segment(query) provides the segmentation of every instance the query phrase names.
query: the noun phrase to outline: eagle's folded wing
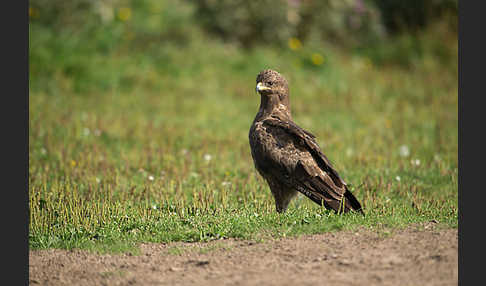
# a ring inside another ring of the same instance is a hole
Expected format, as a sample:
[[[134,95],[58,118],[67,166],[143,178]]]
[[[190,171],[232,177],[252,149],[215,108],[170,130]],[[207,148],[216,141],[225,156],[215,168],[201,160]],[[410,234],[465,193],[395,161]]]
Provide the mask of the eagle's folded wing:
[[[361,210],[361,206],[357,200],[347,188],[347,186],[333,167],[325,155],[323,154],[315,140],[315,136],[301,128],[291,121],[284,121],[277,117],[273,116],[263,121],[263,125],[272,128],[278,128],[285,132],[286,135],[290,136],[300,149],[308,152],[296,152],[289,157],[279,156],[279,160],[274,160],[274,168],[271,172],[282,180],[286,182],[288,186],[294,188],[305,195],[318,204],[324,203],[326,207],[334,209],[336,211]]]

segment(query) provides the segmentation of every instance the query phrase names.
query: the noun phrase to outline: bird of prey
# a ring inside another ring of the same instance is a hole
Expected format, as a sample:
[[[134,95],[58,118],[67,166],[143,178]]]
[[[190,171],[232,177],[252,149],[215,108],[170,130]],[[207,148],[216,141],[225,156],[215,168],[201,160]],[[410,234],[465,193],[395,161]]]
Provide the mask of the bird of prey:
[[[256,91],[260,94],[261,100],[258,112],[250,128],[249,139],[253,161],[258,172],[267,182],[275,200],[276,211],[280,213],[285,212],[292,198],[299,192],[303,194],[319,205],[332,209],[337,213],[345,213],[351,211],[359,212],[364,215],[361,205],[354,195],[350,192],[345,182],[333,167],[318,145],[314,135],[303,129],[293,122],[290,108],[288,83],[284,77],[274,70],[267,69],[260,72],[256,79]]]

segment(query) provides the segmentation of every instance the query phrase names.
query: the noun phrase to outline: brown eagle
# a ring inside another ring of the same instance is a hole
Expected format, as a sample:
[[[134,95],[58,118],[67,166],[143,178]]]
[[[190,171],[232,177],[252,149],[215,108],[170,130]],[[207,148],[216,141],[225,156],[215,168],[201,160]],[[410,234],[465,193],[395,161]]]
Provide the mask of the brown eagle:
[[[249,139],[253,161],[257,170],[267,182],[275,199],[276,209],[279,213],[285,212],[292,198],[300,192],[318,204],[332,209],[337,213],[356,211],[364,215],[360,204],[320,149],[314,135],[303,129],[293,122],[290,109],[288,84],[285,78],[274,70],[266,69],[259,73],[256,79],[256,90],[261,96],[260,108],[250,128]]]

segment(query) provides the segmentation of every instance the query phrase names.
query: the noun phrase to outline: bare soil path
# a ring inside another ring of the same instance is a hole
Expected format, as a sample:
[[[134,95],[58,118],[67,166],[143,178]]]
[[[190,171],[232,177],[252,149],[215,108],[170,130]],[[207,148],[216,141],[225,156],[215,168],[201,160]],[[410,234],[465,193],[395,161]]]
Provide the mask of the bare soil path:
[[[439,229],[434,222],[419,226],[411,226],[405,229],[393,230],[389,233],[369,230],[347,231],[265,241],[261,243],[231,239],[201,243],[141,244],[141,255],[120,254],[108,255],[100,255],[84,251],[47,250],[29,251],[29,285],[458,285],[458,229]]]

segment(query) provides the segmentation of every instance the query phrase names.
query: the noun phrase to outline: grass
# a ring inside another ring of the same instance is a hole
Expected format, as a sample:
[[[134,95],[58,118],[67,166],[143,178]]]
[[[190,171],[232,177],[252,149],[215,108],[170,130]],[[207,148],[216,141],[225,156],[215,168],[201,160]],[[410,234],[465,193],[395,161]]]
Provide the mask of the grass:
[[[73,44],[73,36],[61,34],[58,39],[34,25],[31,29],[29,117],[29,245],[31,249],[62,248],[79,248],[107,252],[134,251],[139,242],[206,241],[231,237],[257,240],[364,227],[403,227],[410,224],[436,220],[448,227],[457,227],[458,130],[457,61],[445,66],[431,53],[426,53],[407,68],[391,65],[375,66],[370,58],[328,46],[310,45],[299,51],[258,48],[249,52],[195,33],[190,44],[182,46],[170,43],[131,52],[124,43],[101,52],[83,48],[86,44]],[[292,113],[296,123],[315,134],[323,150],[364,206],[366,217],[352,214],[340,216],[323,209],[301,196],[292,202],[287,213],[277,215],[268,186],[256,172],[250,154],[247,133],[259,106],[259,97],[254,93],[255,77],[265,67],[275,68],[287,77],[290,83]],[[320,53],[324,59],[323,65],[312,65],[310,54]],[[64,58],[47,64],[59,52]]]

